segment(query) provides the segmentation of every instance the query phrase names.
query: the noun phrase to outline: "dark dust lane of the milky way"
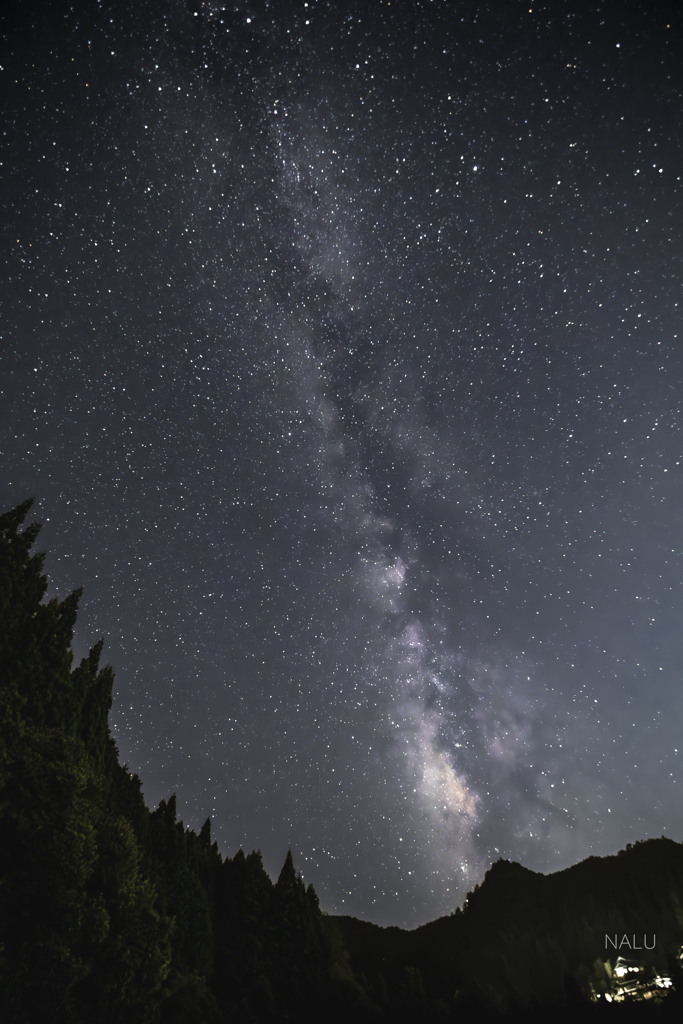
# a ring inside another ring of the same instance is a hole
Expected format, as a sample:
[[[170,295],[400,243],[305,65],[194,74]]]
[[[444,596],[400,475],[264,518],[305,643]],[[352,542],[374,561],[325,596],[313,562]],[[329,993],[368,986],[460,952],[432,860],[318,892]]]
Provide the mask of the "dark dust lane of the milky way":
[[[116,672],[112,725],[122,760],[141,776],[150,806],[177,790],[180,815],[195,828],[209,815],[223,854],[260,847],[268,871],[277,873],[289,846],[326,910],[409,927],[453,910],[499,856],[546,872],[653,835],[682,839],[681,635],[682,160],[679,116],[683,83],[680,11],[665,4],[493,3],[141,3],[136,0],[15,11],[5,26],[3,158],[2,505],[8,509],[33,494],[53,596],[84,586],[76,644],[79,658],[100,635]]]

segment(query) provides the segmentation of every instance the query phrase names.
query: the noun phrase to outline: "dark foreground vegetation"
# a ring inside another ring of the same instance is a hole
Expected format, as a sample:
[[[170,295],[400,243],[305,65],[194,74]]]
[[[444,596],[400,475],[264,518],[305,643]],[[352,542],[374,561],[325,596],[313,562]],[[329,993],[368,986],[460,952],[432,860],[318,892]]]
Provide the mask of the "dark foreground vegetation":
[[[610,858],[592,858],[563,872],[545,877],[503,860],[494,864],[462,910],[410,932],[322,914],[312,885],[306,889],[288,855],[276,884],[266,875],[258,852],[224,859],[211,839],[209,819],[197,835],[176,819],[175,796],[150,812],[143,801],[140,780],[121,765],[108,725],[113,677],[110,667],[99,669],[100,643],[74,670],[71,645],[80,593],[43,603],[47,585],[41,555],[30,554],[39,526],[19,530],[32,503],[27,502],[0,518],[0,1019],[5,1024],[243,1024],[250,1022],[344,1022],[461,1021],[493,1019],[681,1019],[683,991],[678,955],[683,939],[683,846],[666,839],[647,841]],[[636,988],[622,1000],[614,969],[618,953],[605,947],[605,935],[656,939],[653,950],[617,951],[639,963]],[[667,975],[674,987],[658,989],[655,979]]]

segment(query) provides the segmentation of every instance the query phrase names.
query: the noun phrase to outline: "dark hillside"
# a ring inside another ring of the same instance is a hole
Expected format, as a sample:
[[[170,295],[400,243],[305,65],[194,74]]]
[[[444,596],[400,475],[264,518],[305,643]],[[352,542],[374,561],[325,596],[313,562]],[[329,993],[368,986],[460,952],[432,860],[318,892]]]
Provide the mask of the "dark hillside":
[[[395,928],[384,929],[350,918],[327,918],[324,923],[327,934],[337,927],[353,969],[395,985],[408,966],[418,970],[429,995],[450,1005],[455,993],[484,993],[493,1006],[505,1011],[515,1006],[555,1005],[564,1001],[568,977],[585,996],[609,990],[603,964],[610,959],[613,967],[619,954],[666,974],[673,956],[677,956],[683,941],[683,846],[663,837],[639,843],[616,856],[589,859],[563,871],[545,876],[503,859],[492,865],[480,886],[468,897],[464,909],[407,933]],[[653,950],[629,948],[644,945],[643,936]],[[606,949],[606,934],[613,940]],[[613,949],[615,938],[621,950]]]

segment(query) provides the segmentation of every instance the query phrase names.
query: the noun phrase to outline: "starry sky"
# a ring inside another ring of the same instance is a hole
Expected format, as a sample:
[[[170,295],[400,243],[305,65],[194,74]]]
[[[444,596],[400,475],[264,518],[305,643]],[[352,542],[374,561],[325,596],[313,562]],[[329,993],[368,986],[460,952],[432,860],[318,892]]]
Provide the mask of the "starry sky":
[[[149,806],[176,791],[182,820],[197,829],[209,814],[222,853],[259,848],[275,877],[289,849],[326,910],[408,928],[453,911],[498,856],[547,872],[661,833],[683,840],[681,414],[683,395],[681,16],[674,3],[450,2],[238,3],[135,0],[18,8],[3,25],[1,439],[0,495],[4,510],[33,495],[52,596],[85,587],[74,646],[78,658],[101,636],[116,677],[111,723],[122,761],[140,775]]]

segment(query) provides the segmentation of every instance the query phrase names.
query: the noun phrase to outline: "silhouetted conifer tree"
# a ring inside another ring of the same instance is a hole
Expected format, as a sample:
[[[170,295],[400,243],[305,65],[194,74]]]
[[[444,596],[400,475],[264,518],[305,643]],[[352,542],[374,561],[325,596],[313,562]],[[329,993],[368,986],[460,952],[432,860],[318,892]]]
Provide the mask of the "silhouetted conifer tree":
[[[279,1002],[284,1007],[303,1006],[319,998],[329,969],[328,960],[322,937],[318,900],[312,885],[307,890],[301,878],[296,874],[290,849],[272,895],[275,954],[277,967],[275,976]]]

